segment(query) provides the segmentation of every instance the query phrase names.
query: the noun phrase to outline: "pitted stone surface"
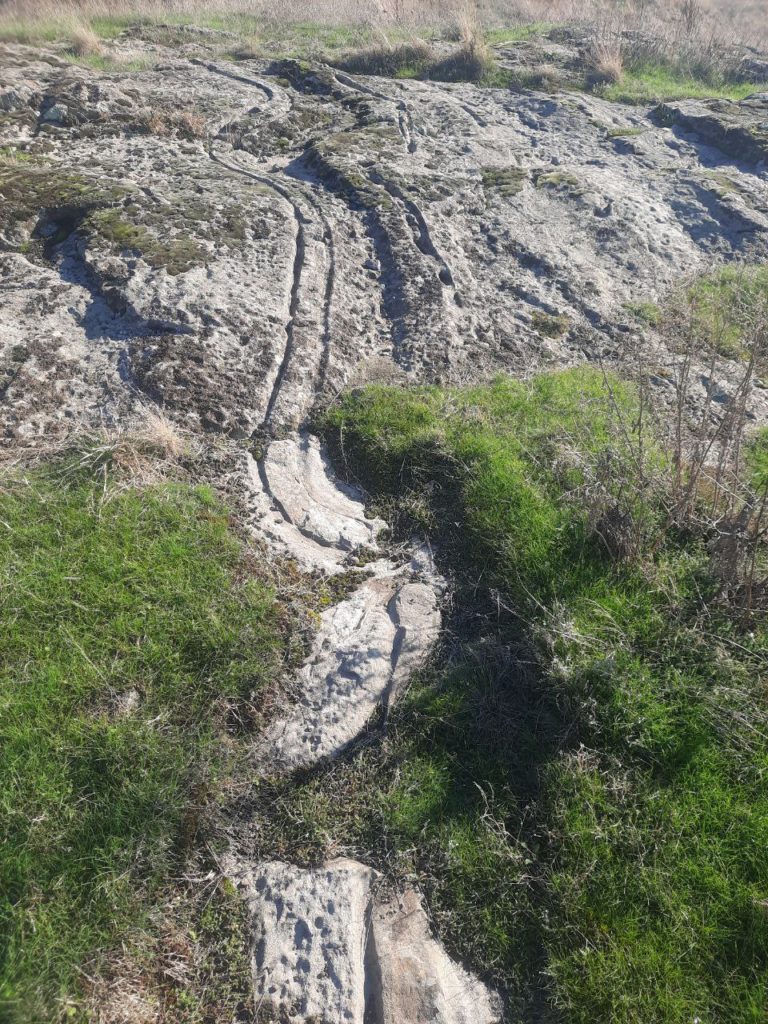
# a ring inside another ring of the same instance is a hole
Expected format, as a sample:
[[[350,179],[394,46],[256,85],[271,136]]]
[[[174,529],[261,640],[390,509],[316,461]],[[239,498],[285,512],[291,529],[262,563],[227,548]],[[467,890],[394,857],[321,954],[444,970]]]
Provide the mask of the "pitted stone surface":
[[[252,918],[253,938],[252,962],[256,1005],[265,1012],[271,1009],[287,1024],[312,1021],[321,1024],[363,1024],[365,1005],[364,952],[369,919],[370,889],[375,872],[351,860],[336,860],[321,868],[307,871],[281,862],[269,862],[234,876],[245,892]]]
[[[248,484],[254,510],[254,528],[283,553],[294,558],[306,569],[321,569],[329,573],[339,572],[351,554],[364,549],[377,549],[377,537],[387,526],[383,520],[366,518],[361,493],[337,480],[317,438],[307,433],[271,443],[260,462],[248,456]]]
[[[281,862],[269,862],[254,868],[231,866],[231,873],[247,900],[252,927],[252,961],[256,1007],[286,1024],[493,1024],[501,1020],[499,1006],[493,994],[476,978],[453,961],[432,934],[420,898],[413,889],[396,897],[380,898],[378,873],[358,862],[340,858],[317,868],[301,868]]]
[[[680,357],[630,314],[633,303],[658,301],[689,275],[732,261],[768,258],[768,178],[765,131],[768,98],[764,93],[739,102],[685,100],[654,111],[611,103],[593,94],[484,89],[474,85],[362,78],[318,64],[248,60],[233,64],[203,56],[192,34],[185,49],[146,44],[152,67],[139,73],[117,68],[107,75],[63,61],[59,53],[7,43],[0,50],[0,148],[20,149],[31,160],[4,163],[0,171],[0,271],[5,281],[0,313],[0,374],[6,442],[119,421],[149,399],[186,426],[247,438],[260,431],[301,427],[318,399],[330,399],[348,383],[390,378],[459,383],[501,370],[520,374],[648,349],[662,396]],[[544,41],[557,65],[571,66],[572,44]],[[533,43],[502,47],[498,58],[512,67]],[[766,414],[766,399],[752,396],[757,417]]]
[[[295,687],[300,700],[269,728],[259,743],[259,760],[266,769],[306,767],[339,754],[362,733],[378,706],[386,707],[416,668],[426,659],[439,634],[440,614],[436,590],[427,583],[407,581],[400,572],[366,580],[349,597],[323,613],[310,657],[299,673]]]

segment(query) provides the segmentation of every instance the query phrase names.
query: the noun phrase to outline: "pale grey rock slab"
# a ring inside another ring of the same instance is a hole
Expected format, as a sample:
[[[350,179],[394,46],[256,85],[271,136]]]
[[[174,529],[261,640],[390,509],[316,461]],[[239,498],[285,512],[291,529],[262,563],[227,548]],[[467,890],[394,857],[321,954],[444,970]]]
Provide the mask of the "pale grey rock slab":
[[[442,945],[433,936],[419,894],[412,888],[386,900],[374,900],[371,918],[371,936],[367,949],[367,963],[374,982],[369,986],[373,1019],[381,1024],[492,1024],[500,1019],[500,1007],[497,999],[481,981],[450,958]]]
[[[262,771],[294,769],[335,757],[362,734],[378,707],[386,710],[428,655],[438,636],[441,622],[440,601],[445,584],[435,568],[429,547],[416,547],[409,562],[402,566],[383,556],[361,568],[362,582],[348,597],[323,612],[310,654],[291,686],[298,700],[268,727],[256,746],[256,758]],[[358,552],[377,550],[377,537],[387,526],[383,520],[366,517],[361,493],[338,480],[317,437],[300,433],[271,443],[259,462],[247,456],[245,473],[254,532],[265,540],[270,551],[294,559],[303,569],[333,575],[345,570]]]
[[[252,922],[252,963],[256,1010],[265,1013],[271,1009],[286,1024],[362,1024],[365,1010],[365,943],[369,920],[370,888],[375,875],[371,869],[351,860],[336,860],[319,869],[302,869],[282,862],[268,862],[236,874],[235,879],[245,893]]]
[[[315,868],[302,868],[276,861],[248,867],[233,861],[227,868],[246,899],[251,924],[252,964],[256,1011],[271,1013],[286,1024],[468,1024],[496,1024],[500,1019],[499,1000],[481,981],[453,961],[432,934],[421,899],[412,888],[396,897],[382,896],[379,874],[355,860],[337,859]]]
[[[362,493],[338,480],[318,439],[307,433],[271,443],[263,458],[259,462],[248,455],[246,483],[254,512],[253,525],[256,532],[270,541],[274,549],[294,559],[306,570],[320,570],[332,574],[343,570],[350,556],[363,549],[377,550],[377,537],[386,527],[384,520],[366,517]]]
[[[265,770],[303,768],[338,755],[363,732],[377,708],[385,708],[428,655],[439,634],[441,619],[437,593],[428,583],[410,581],[399,573],[365,580],[348,598],[323,613],[311,654],[296,678],[295,689],[300,696],[298,703],[290,707],[285,716],[270,725],[258,744],[259,761]]]

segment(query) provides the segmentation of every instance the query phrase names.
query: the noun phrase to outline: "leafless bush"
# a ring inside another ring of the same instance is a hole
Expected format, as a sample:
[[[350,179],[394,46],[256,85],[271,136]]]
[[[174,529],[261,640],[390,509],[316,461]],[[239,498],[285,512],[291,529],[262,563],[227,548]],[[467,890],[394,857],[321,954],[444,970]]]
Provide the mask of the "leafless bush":
[[[702,313],[692,281],[668,304],[661,330],[668,348],[675,353],[670,405],[657,416],[645,352],[626,359],[621,372],[636,381],[639,406],[629,423],[619,401],[613,400],[618,443],[586,482],[586,499],[594,530],[614,557],[625,558],[658,550],[671,531],[692,532],[708,540],[711,572],[727,596],[749,612],[768,603],[768,445],[766,441],[762,472],[756,474],[748,463],[754,444],[750,402],[759,368],[768,365],[768,290],[755,289],[753,277],[746,270],[728,278],[728,317],[716,317],[702,330]],[[741,336],[738,359],[723,355],[727,335],[736,323]],[[662,439],[661,459],[651,456],[656,437]],[[605,374],[609,393],[614,388],[609,374]],[[649,508],[658,510],[655,515],[644,514]]]

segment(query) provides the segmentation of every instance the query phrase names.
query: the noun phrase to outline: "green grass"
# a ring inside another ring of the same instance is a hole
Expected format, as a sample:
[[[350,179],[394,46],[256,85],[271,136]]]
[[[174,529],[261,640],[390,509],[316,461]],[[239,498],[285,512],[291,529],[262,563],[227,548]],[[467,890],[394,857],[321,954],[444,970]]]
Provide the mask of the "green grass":
[[[128,61],[118,60],[108,54],[75,55],[71,53],[62,55],[67,62],[80,66],[89,67],[94,70],[106,72],[118,72],[122,73],[134,71],[144,71],[153,67],[155,61],[150,58],[136,58]]]
[[[508,28],[494,28],[486,30],[485,35],[486,42],[490,45],[502,45],[507,43],[524,41],[534,36],[545,35],[554,28],[554,23],[540,22],[535,22]]]
[[[0,500],[0,744],[0,1018],[20,1021],[57,1020],[67,1000],[76,999],[84,967],[98,974],[98,958],[145,921],[156,893],[181,866],[205,804],[216,795],[222,763],[220,735],[228,708],[259,708],[259,694],[279,668],[284,630],[271,587],[259,579],[230,528],[229,515],[208,488],[166,483],[138,488],[125,485],[107,452],[87,462],[72,459],[4,479]]]
[[[659,327],[663,318],[663,314],[661,308],[655,303],[648,301],[638,301],[626,303],[624,308],[636,319],[652,327]]]
[[[596,91],[604,98],[611,101],[637,105],[684,99],[720,98],[738,100],[760,91],[764,87],[756,83],[733,82],[710,82],[661,65],[650,65],[626,71],[620,82],[599,87]]]
[[[633,389],[613,381],[610,395],[599,372],[581,370],[535,378],[528,386],[502,379],[487,387],[456,390],[371,387],[344,397],[326,418],[330,438],[339,438],[354,470],[392,511],[415,493],[428,504],[438,550],[457,576],[457,624],[466,641],[445,667],[423,675],[393,714],[386,760],[357,782],[359,808],[342,812],[314,797],[323,832],[373,847],[425,880],[433,912],[454,949],[509,988],[514,1013],[525,1019],[546,1004],[573,1024],[637,1024],[648,1021],[753,1024],[765,1020],[768,973],[768,817],[765,654],[768,635],[763,618],[744,629],[718,598],[719,588],[710,576],[705,537],[689,532],[657,538],[661,511],[652,492],[631,487],[637,423]],[[638,541],[631,557],[620,558],[608,522],[618,509]],[[644,473],[663,475],[666,455],[646,437]],[[335,778],[327,784],[348,792],[353,783]],[[371,840],[376,827],[384,829],[384,840]]]
[[[742,359],[746,357],[749,340],[749,322],[761,316],[768,318],[768,266],[746,264],[725,266],[714,272],[700,277],[687,290],[684,299],[692,318],[694,331],[703,349],[731,358]]]

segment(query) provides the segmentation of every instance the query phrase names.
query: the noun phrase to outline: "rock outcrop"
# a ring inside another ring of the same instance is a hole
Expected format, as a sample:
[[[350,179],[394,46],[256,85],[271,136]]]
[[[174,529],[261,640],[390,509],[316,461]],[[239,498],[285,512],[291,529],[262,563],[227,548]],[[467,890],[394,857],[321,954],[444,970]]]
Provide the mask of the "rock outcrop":
[[[291,784],[285,773],[317,767],[380,732],[391,704],[438,641],[445,584],[424,547],[393,553],[381,541],[386,523],[366,515],[362,495],[336,479],[319,441],[306,431],[314,406],[352,383],[394,379],[426,383],[480,381],[499,369],[519,374],[594,359],[606,362],[649,345],[661,389],[678,357],[632,310],[655,301],[692,274],[728,261],[768,259],[768,94],[741,101],[682,101],[650,110],[616,105],[584,92],[532,91],[358,77],[318,63],[222,59],[205,32],[186,31],[183,45],[170,49],[148,29],[143,40],[146,69],[123,64],[137,40],[112,43],[113,68],[106,74],[72,64],[60,51],[0,46],[0,391],[4,444],[36,444],[74,429],[123,423],[145,405],[157,404],[185,427],[228,435],[243,442],[240,474],[249,525],[271,559],[292,559],[303,573],[335,578],[344,596],[321,614],[308,658],[293,680],[293,698],[253,746],[254,776]],[[488,988],[452,960],[433,935],[418,891],[391,893],[373,868],[347,859],[307,868],[276,861],[248,862],[230,855],[227,866],[249,905],[256,1018],[303,1024],[495,1024],[502,1011]],[[576,43],[565,38],[547,41],[561,84],[575,84],[584,72]],[[540,55],[541,45],[532,41],[499,51],[508,72]],[[256,440],[260,456],[245,454]]]
[[[416,668],[427,658],[440,630],[440,597],[444,586],[426,553],[417,551],[404,565],[381,556],[376,536],[385,526],[384,521],[366,518],[361,496],[335,479],[317,439],[305,434],[271,443],[260,463],[249,458],[249,489],[256,512],[253,529],[285,556],[294,558],[303,568],[334,575],[346,568],[361,579],[348,596],[324,612],[308,658],[293,686],[300,699],[269,727],[258,743],[259,761],[265,771],[306,767],[338,755],[363,733],[378,707],[385,711]],[[370,559],[362,566],[354,564],[363,553]]]
[[[253,869],[232,868],[232,875],[245,895],[251,919],[253,976],[257,1011],[288,1024],[446,1024],[493,1024],[501,1020],[499,1003],[480,981],[452,960],[433,937],[421,900],[412,889],[395,898],[382,893],[378,873],[353,860],[339,859],[313,869],[304,869],[280,862],[268,862]]]
[[[768,256],[768,179],[765,168],[766,96],[737,103],[686,101],[651,110],[615,105],[586,92],[518,92],[460,84],[362,78],[323,66],[260,60],[226,62],[193,41],[180,52],[152,45],[147,70],[100,73],[62,61],[59,55],[7,44],[0,53],[0,146],[17,155],[0,161],[0,261],[4,283],[0,322],[0,371],[6,441],[119,419],[144,401],[158,402],[184,425],[242,437],[302,425],[317,400],[330,397],[348,382],[395,375],[421,381],[464,381],[504,369],[516,373],[637,351],[650,330],[630,314],[634,303],[655,301],[686,276],[727,260],[760,260]],[[657,345],[652,358],[662,371],[676,358]]]

